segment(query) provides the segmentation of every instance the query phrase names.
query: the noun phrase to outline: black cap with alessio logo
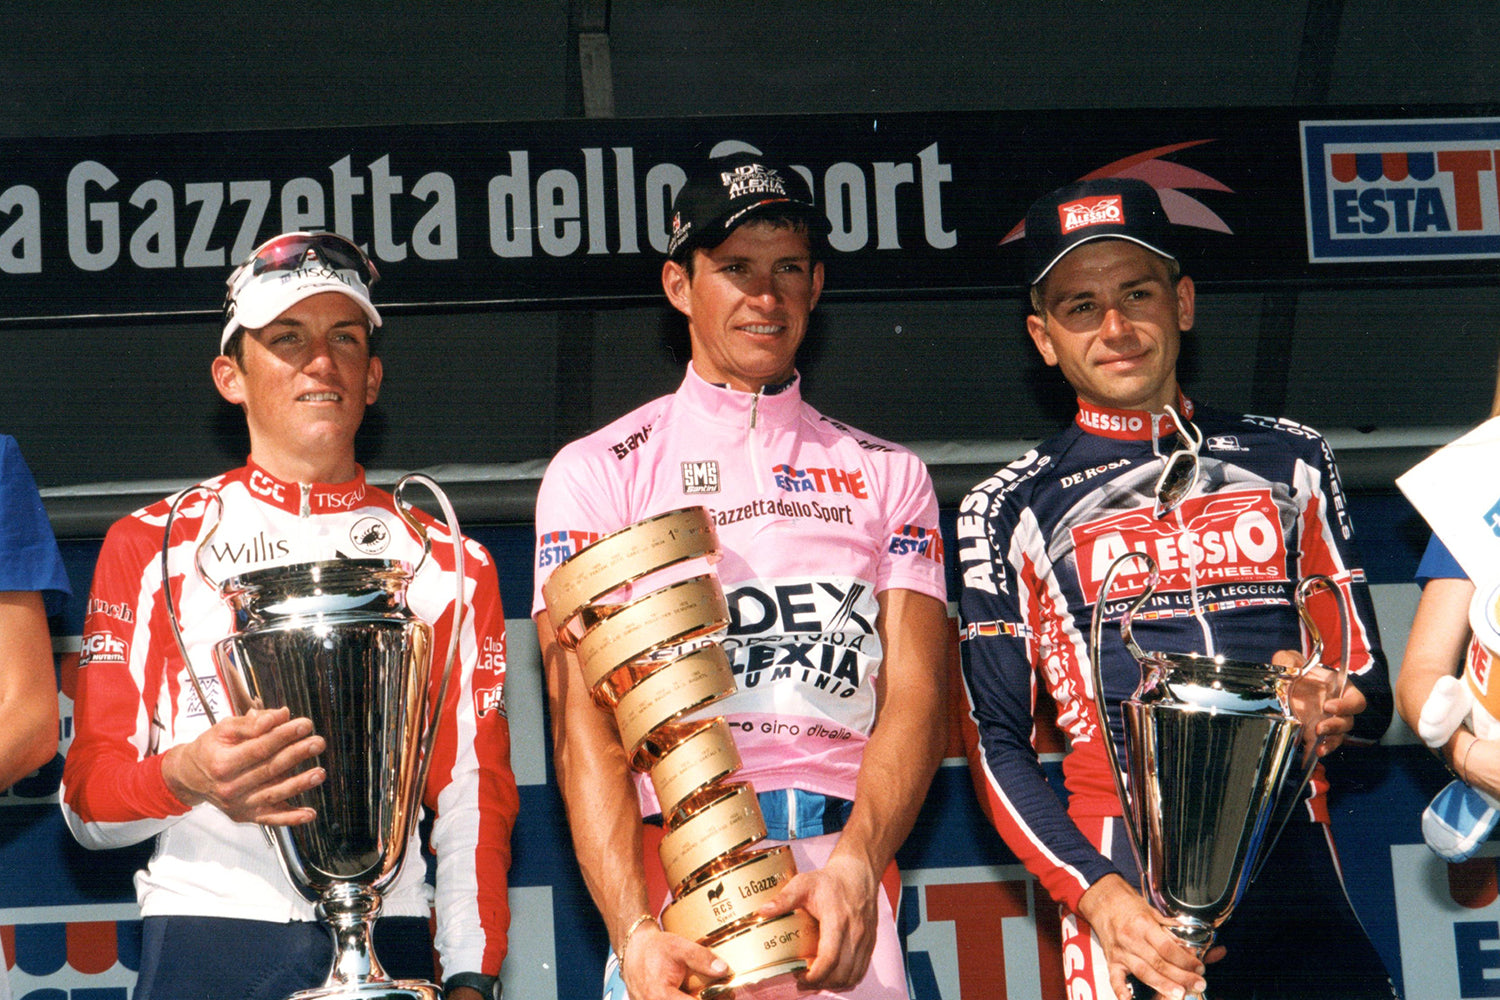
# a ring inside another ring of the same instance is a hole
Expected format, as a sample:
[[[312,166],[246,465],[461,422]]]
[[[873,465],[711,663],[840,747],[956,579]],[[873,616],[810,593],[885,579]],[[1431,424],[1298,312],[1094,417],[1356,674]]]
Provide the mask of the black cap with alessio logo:
[[[1170,225],[1156,190],[1149,183],[1129,178],[1097,178],[1067,185],[1036,201],[1028,210],[1025,224],[1026,268],[1030,286],[1039,283],[1061,258],[1081,244],[1099,239],[1124,239],[1138,244],[1165,258],[1176,260],[1176,255],[1164,248],[1171,240]]]
[[[673,201],[668,256],[679,261],[696,248],[717,246],[738,226],[754,218],[769,215],[806,219],[811,235],[825,237],[831,228],[825,214],[816,207],[807,181],[794,170],[754,154],[740,153],[706,161],[690,171],[687,181]]]

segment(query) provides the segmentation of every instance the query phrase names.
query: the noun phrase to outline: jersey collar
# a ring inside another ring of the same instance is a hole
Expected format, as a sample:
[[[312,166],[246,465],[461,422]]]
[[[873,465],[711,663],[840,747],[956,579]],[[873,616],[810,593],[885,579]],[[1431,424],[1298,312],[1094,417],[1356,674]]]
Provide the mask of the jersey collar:
[[[1093,405],[1080,398],[1075,423],[1086,433],[1116,440],[1149,441],[1171,436],[1177,431],[1171,419],[1166,413],[1155,414],[1142,410],[1108,408]],[[1178,408],[1184,419],[1192,419],[1195,404],[1178,389]]]
[[[356,465],[357,475],[348,481],[336,484],[313,483],[305,485],[307,496],[307,514],[323,514],[347,511],[364,505],[367,493],[364,467]],[[270,474],[252,460],[248,460],[245,472],[247,489],[258,499],[270,505],[294,514],[303,513],[303,485],[282,480]]]
[[[739,426],[747,425],[753,414],[755,425],[782,425],[795,421],[801,405],[800,374],[795,374],[791,381],[753,393],[736,390],[704,380],[689,362],[686,375],[678,396],[707,419]]]

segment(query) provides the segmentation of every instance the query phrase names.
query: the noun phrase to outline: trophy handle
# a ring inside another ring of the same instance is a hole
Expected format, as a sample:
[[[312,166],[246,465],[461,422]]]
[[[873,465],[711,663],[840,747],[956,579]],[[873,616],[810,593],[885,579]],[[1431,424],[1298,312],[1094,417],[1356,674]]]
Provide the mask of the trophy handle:
[[[1108,760],[1132,846],[1143,843],[1129,801],[1124,774],[1114,746],[1105,696],[1100,651],[1100,642],[1103,620],[1103,609],[1116,576],[1127,561],[1138,559],[1145,561],[1147,569],[1147,582],[1142,594],[1128,607],[1120,622],[1120,632],[1128,650],[1144,670],[1149,660],[1133,639],[1131,624],[1133,616],[1153,594],[1159,580],[1159,570],[1154,560],[1144,552],[1129,552],[1116,559],[1106,573],[1092,612],[1089,637],[1089,652],[1091,663],[1094,700],[1099,719],[1100,737],[1104,742],[1105,755]],[[1144,861],[1137,855],[1137,863],[1144,873]]]
[[[1090,631],[1090,655],[1095,671],[1095,681],[1099,681],[1099,642],[1102,623],[1101,610],[1107,599],[1114,580],[1127,561],[1138,559],[1143,561],[1147,568],[1147,582],[1142,594],[1127,609],[1120,622],[1120,632],[1127,649],[1136,660],[1143,663],[1149,659],[1133,639],[1132,620],[1134,615],[1153,594],[1159,579],[1159,570],[1154,560],[1146,552],[1128,552],[1117,558],[1107,571],[1094,607]],[[1095,690],[1096,698],[1102,694],[1101,686],[1096,683]]]
[[[199,542],[194,551],[194,569],[201,580],[214,590],[219,590],[219,583],[211,579],[202,566],[201,553],[211,540],[223,517],[223,501],[218,491],[201,483],[180,492],[174,499],[169,509],[164,528],[162,550],[160,558],[164,599],[171,630],[191,684],[200,701],[210,725],[216,724],[217,720],[190,660],[181,627],[170,583],[169,556],[172,526],[184,499],[193,494],[205,494],[212,499],[217,509],[217,517],[208,531]]]
[[[410,513],[410,505],[401,499],[404,488],[408,482],[415,481],[428,487],[437,499],[448,521],[447,526],[451,529],[454,523],[446,495],[439,489],[434,481],[425,475],[413,473],[405,475],[398,480],[392,492],[395,503],[396,511],[411,532],[422,544],[422,554],[412,570],[413,578],[420,572],[431,552],[431,543],[427,530],[415,516]]]
[[[1321,661],[1324,646],[1320,630],[1307,610],[1306,601],[1311,592],[1321,585],[1332,592],[1338,609],[1341,632],[1340,655],[1338,672],[1340,678],[1337,696],[1341,696],[1347,684],[1351,647],[1350,613],[1346,596],[1330,577],[1319,573],[1303,579],[1296,588],[1294,596],[1297,611],[1312,640],[1312,647],[1299,676],[1304,676]]]
[[[1294,603],[1300,619],[1312,638],[1309,654],[1297,675],[1297,680],[1304,678],[1320,663],[1324,647],[1321,632],[1306,607],[1306,600],[1314,590],[1324,586],[1333,593],[1339,614],[1341,632],[1338,693],[1335,697],[1341,696],[1347,684],[1352,638],[1347,595],[1327,575],[1315,574],[1301,580],[1294,591]],[[1252,880],[1258,877],[1291,814],[1301,800],[1316,764],[1315,748],[1323,741],[1320,736],[1305,742],[1308,752],[1295,791],[1283,794],[1278,800],[1268,824],[1269,835],[1251,876]],[[1288,716],[1296,716],[1291,700],[1292,685],[1287,685],[1278,693],[1283,710]]]
[[[424,486],[438,501],[453,542],[456,583],[456,594],[453,619],[443,673],[427,731],[423,738],[416,783],[419,797],[427,781],[438,727],[454,667],[464,615],[465,559],[463,540],[455,513],[447,495],[432,478],[420,473],[409,473],[399,479],[392,491],[397,513],[423,545],[423,553],[412,573],[413,578],[425,563],[431,552],[431,543],[426,529],[410,512],[409,505],[401,499],[405,488],[412,481]]]

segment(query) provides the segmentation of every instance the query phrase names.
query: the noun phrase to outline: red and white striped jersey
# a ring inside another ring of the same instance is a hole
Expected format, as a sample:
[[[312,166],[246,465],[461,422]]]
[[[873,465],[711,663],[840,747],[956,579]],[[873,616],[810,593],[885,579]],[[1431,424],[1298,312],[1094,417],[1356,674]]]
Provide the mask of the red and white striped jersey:
[[[75,738],[66,758],[61,793],[63,814],[77,839],[89,848],[109,848],[157,837],[156,850],[135,881],[142,914],[222,916],[282,922],[315,920],[314,908],[296,892],[259,827],[234,821],[213,805],[184,806],[162,780],[161,755],[172,746],[189,743],[210,726],[169,628],[160,560],[170,497],[121,519],[108,532],[96,566],[80,653]],[[383,914],[437,918],[436,944],[445,977],[461,971],[497,975],[506,952],[509,917],[507,889],[511,831],[518,807],[504,706],[505,626],[495,566],[484,546],[465,538],[465,611],[453,679],[448,690],[423,803],[434,816],[430,846],[438,858],[435,896],[428,887],[415,833],[401,874],[384,895]],[[262,567],[336,558],[382,558],[417,564],[422,547],[397,515],[390,494],[366,484],[362,470],[350,483],[302,485],[280,481],[252,463],[206,482],[223,500],[222,517],[202,495],[186,498],[174,522],[169,561],[174,598],[191,664],[218,719],[231,714],[213,664],[211,647],[232,630],[230,610],[192,568],[200,540],[216,522],[219,527],[200,552],[203,569],[215,582]],[[431,698],[435,698],[452,627],[456,589],[451,534],[426,517],[433,554],[406,594],[413,613],[434,627]]]

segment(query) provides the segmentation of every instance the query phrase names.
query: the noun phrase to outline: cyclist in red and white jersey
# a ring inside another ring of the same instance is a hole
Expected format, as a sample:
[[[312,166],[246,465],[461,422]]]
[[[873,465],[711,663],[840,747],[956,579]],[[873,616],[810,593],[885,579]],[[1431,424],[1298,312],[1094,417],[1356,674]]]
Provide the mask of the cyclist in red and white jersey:
[[[201,552],[202,568],[217,582],[255,568],[327,559],[380,557],[417,565],[422,551],[385,492],[369,485],[354,457],[354,434],[379,391],[384,370],[370,343],[380,318],[368,295],[375,268],[355,245],[333,234],[290,233],[264,243],[232,277],[214,382],[221,395],[246,413],[251,451],[247,465],[206,482],[223,499],[222,513],[202,496],[186,497],[172,528],[171,584],[189,660],[185,665],[170,630],[160,560],[171,497],[133,513],[110,528],[97,563],[79,661],[75,738],[66,759],[61,794],[64,818],[87,848],[117,847],[155,838],[155,852],[135,881],[145,923],[137,999],[280,998],[322,984],[331,960],[328,932],[288,879],[259,824],[289,825],[309,822],[312,811],[290,800],[324,779],[322,768],[297,769],[341,734],[312,732],[312,722],[279,708],[234,716],[213,669],[210,647],[232,631],[230,610],[192,568],[202,539],[217,525]],[[465,592],[459,658],[446,699],[423,804],[434,816],[430,844],[438,859],[433,898],[415,834],[403,870],[385,895],[375,937],[401,946],[384,951],[392,974],[431,978],[435,944],[449,999],[495,998],[507,941],[509,840],[518,805],[503,704],[506,636],[495,567],[484,547],[465,539]],[[433,557],[407,591],[411,611],[434,626],[433,650],[446,651],[457,608],[451,537],[429,518]],[[196,676],[217,722],[211,725],[188,672]],[[388,961],[400,951],[423,956],[415,968]],[[435,664],[429,698],[435,698],[443,670]],[[435,908],[437,936],[426,930]],[[236,961],[222,960],[232,940]]]

